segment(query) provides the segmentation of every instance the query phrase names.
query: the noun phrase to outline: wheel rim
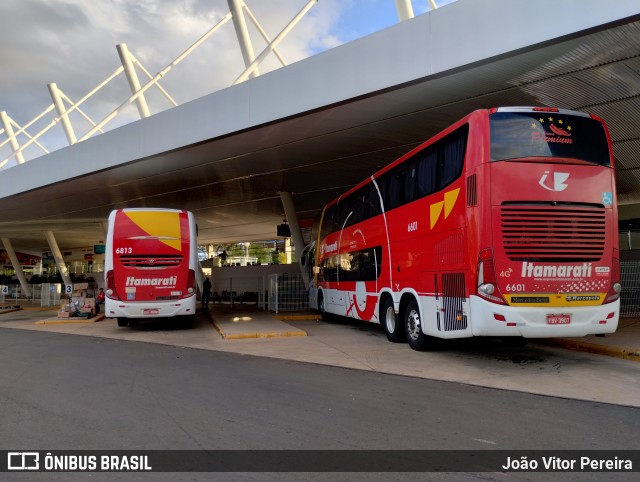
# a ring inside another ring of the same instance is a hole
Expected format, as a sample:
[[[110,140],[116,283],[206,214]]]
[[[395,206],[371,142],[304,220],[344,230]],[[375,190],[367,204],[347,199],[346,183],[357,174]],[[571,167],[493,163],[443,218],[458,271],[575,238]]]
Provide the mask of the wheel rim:
[[[407,318],[407,332],[409,336],[412,340],[417,340],[421,333],[421,327],[419,313],[413,309],[408,312]]]
[[[396,329],[396,319],[394,310],[392,306],[388,306],[386,311],[385,318],[385,322],[387,330],[390,333],[395,333]]]

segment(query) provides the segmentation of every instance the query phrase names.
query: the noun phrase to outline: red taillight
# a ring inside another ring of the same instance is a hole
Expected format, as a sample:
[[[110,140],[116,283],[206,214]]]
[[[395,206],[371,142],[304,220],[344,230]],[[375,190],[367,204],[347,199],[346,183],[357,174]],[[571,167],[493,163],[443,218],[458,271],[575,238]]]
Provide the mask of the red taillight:
[[[196,281],[195,271],[190,269],[188,273],[188,275],[186,289],[189,294],[191,294],[195,293]]]
[[[534,107],[533,110],[535,112],[550,112],[555,113],[559,112],[558,108],[546,107]]]
[[[619,299],[621,290],[620,275],[620,271],[619,250],[614,248],[613,253],[611,272],[611,279],[608,292],[605,299],[604,303],[610,303],[615,301]]]
[[[477,294],[483,298],[496,303],[502,304],[506,304],[506,302],[502,296],[497,285],[497,280],[492,248],[486,248],[481,250],[479,255],[477,273]]]
[[[106,294],[109,298],[118,300],[120,299],[115,288],[115,279],[113,270],[109,270],[106,275]]]

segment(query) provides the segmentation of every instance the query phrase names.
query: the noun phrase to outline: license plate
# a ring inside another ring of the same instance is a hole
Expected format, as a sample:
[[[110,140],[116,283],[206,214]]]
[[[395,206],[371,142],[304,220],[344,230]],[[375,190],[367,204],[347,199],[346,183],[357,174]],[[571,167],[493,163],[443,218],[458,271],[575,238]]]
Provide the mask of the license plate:
[[[144,309],[143,312],[144,315],[158,315],[159,313],[159,309]]]
[[[571,315],[569,314],[553,314],[551,315],[547,315],[547,324],[553,325],[570,324],[571,320]]]

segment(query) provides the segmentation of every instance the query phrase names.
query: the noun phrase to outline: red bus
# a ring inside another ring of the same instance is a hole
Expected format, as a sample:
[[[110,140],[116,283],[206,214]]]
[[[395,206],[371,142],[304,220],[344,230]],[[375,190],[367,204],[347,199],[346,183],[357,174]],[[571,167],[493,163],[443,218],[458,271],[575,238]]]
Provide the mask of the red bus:
[[[118,319],[118,326],[134,325],[139,319],[168,317],[186,315],[186,323],[190,324],[196,312],[196,272],[198,265],[196,223],[192,213],[183,210],[142,208],[138,209],[120,209],[111,212],[109,217],[105,253],[106,290],[105,307],[106,316]]]
[[[509,107],[475,111],[346,192],[324,208],[317,229],[317,241],[305,253],[313,253],[310,306],[325,315],[329,313],[382,324],[388,339],[395,343],[406,339],[414,350],[427,349],[436,338],[458,338],[476,336],[523,337],[573,337],[614,332],[618,326],[620,281],[617,211],[611,140],[604,122],[591,114],[554,108]]]

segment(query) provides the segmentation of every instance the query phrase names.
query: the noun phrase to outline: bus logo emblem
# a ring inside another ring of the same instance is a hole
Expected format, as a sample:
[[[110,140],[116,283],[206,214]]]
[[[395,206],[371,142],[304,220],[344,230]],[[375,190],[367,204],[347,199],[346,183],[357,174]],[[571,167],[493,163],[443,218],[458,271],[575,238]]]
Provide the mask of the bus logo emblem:
[[[563,191],[569,186],[565,182],[568,178],[570,174],[568,173],[557,172],[553,173],[553,186],[549,187],[547,184],[547,180],[549,176],[549,171],[545,171],[539,181],[540,186],[550,191],[556,191],[558,192]]]

